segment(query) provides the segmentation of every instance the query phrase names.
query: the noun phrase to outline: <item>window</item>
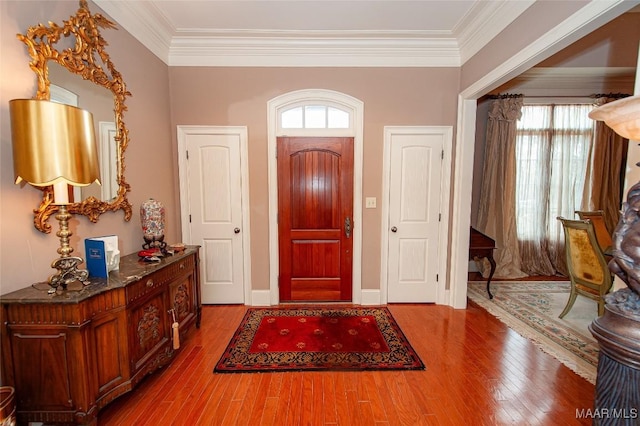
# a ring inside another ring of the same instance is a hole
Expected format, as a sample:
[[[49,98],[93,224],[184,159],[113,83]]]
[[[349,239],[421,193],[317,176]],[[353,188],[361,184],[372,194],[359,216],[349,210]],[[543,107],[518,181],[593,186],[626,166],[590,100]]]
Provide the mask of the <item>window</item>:
[[[557,219],[558,215],[573,219],[575,210],[580,210],[590,149],[593,143],[594,121],[587,116],[593,105],[525,105],[522,109],[522,116],[517,125],[516,148],[516,220],[518,241],[558,241],[563,237]]]
[[[331,106],[319,105],[308,105],[304,106],[297,106],[281,112],[281,127],[284,129],[348,129],[350,126],[350,114],[343,110]]]

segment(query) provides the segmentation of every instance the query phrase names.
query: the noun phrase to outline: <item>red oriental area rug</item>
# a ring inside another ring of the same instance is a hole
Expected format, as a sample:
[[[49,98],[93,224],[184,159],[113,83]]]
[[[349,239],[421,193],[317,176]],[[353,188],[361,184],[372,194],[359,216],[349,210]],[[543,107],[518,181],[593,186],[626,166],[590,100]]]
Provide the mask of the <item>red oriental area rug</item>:
[[[334,307],[296,307],[292,308],[249,308],[237,330],[216,366],[213,372],[256,372],[322,370],[377,370],[424,369],[423,363],[386,307],[365,308],[361,307],[338,308]]]

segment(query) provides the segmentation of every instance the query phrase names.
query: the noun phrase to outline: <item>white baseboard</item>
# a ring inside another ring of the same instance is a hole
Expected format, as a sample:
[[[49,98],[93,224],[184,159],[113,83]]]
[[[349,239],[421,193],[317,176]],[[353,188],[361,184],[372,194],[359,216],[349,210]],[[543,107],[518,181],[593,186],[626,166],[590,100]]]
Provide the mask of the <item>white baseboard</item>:
[[[270,295],[270,290],[251,290],[251,301],[246,305],[253,306],[271,306]]]
[[[381,295],[379,289],[361,289],[361,305],[365,306],[366,305],[381,305]]]

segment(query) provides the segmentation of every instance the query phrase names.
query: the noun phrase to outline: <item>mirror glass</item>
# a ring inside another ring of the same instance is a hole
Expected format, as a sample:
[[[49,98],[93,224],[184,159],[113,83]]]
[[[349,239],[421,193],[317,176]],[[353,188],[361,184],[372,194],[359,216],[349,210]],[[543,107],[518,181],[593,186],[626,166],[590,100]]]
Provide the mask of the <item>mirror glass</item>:
[[[70,213],[83,215],[95,223],[103,212],[120,210],[124,211],[124,219],[128,221],[132,215],[132,207],[126,196],[130,188],[125,178],[124,154],[129,141],[128,133],[122,117],[126,110],[125,99],[130,95],[120,74],[115,68],[105,48],[107,44],[100,32],[100,28],[115,29],[115,25],[100,14],[92,15],[88,9],[86,0],[79,0],[79,10],[61,25],[49,22],[47,26],[40,24],[29,28],[26,34],[17,37],[26,44],[31,58],[30,67],[36,74],[38,81],[38,90],[34,98],[70,104],[89,111],[93,114],[100,161],[102,186],[95,184],[74,191],[74,203],[67,206]],[[52,187],[43,189],[42,203],[35,211],[34,224],[37,230],[47,233],[51,232],[51,225],[47,222],[49,217],[59,209],[53,202]]]
[[[103,201],[110,201],[117,197],[117,176],[119,163],[117,156],[115,136],[115,118],[113,110],[114,101],[112,93],[105,88],[83,79],[79,76],[71,73],[60,65],[53,63],[49,67],[50,89],[50,100],[78,107],[91,112],[94,119],[95,132],[100,166],[101,180],[102,186],[94,183],[87,187],[75,188],[74,195],[74,200],[82,200],[92,196]]]

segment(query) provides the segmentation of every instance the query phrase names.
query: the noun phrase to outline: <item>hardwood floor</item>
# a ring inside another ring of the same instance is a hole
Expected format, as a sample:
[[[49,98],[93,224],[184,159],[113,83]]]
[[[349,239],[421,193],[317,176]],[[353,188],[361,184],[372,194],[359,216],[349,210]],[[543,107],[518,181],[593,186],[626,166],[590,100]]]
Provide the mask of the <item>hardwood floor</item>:
[[[147,377],[136,390],[114,401],[99,413],[98,425],[446,425],[556,425],[591,424],[591,419],[577,419],[577,410],[592,409],[594,399],[594,386],[508,328],[472,302],[465,311],[437,305],[393,304],[388,307],[427,367],[425,371],[317,372],[214,374],[213,369],[245,312],[245,306],[203,306],[202,326],[183,341],[181,351],[171,365]]]

